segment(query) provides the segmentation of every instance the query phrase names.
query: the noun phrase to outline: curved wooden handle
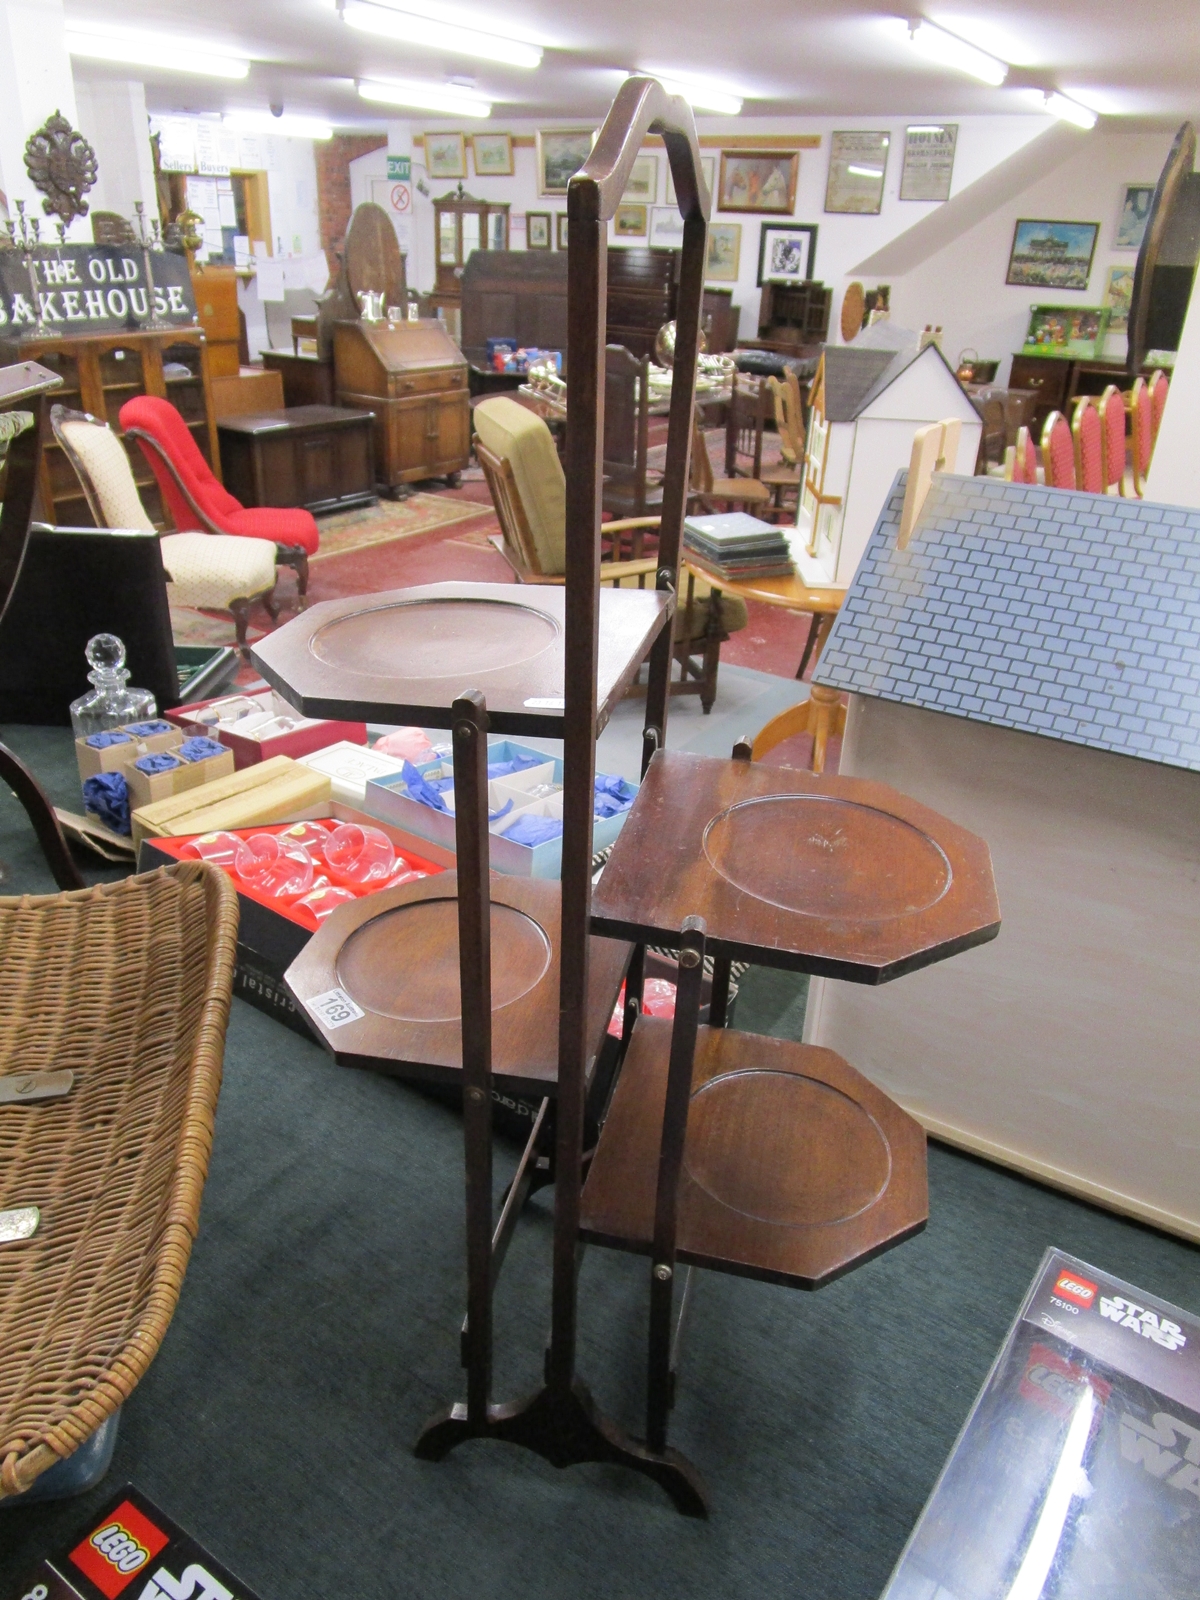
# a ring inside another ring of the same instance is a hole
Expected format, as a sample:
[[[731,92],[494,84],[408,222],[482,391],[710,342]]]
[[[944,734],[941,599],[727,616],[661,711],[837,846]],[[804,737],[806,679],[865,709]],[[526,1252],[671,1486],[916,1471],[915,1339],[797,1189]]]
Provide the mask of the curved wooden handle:
[[[632,169],[647,133],[659,133],[665,142],[681,215],[709,218],[711,201],[701,171],[699,147],[691,107],[681,97],[669,96],[655,78],[631,77],[620,88],[587,163],[572,179],[568,188],[568,215],[571,221],[611,220],[626,190]]]

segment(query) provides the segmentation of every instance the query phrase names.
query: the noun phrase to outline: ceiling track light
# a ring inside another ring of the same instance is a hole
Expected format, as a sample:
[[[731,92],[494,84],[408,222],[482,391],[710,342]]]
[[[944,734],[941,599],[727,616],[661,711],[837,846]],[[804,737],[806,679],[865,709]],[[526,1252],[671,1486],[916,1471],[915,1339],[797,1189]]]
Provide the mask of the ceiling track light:
[[[635,75],[654,77],[669,94],[684,99],[695,111],[708,112],[713,114],[735,116],[740,114],[744,103],[742,98],[714,85],[681,77],[670,72],[663,72],[653,69],[644,69]]]
[[[440,50],[528,70],[536,69],[542,61],[543,47],[526,42],[468,27],[437,17],[396,9],[389,5],[373,3],[369,0],[339,0],[338,7],[344,22],[359,31],[393,39],[408,45]]]
[[[1044,108],[1047,114],[1086,130],[1093,128],[1098,120],[1096,112],[1057,91],[1044,91]]]
[[[923,56],[939,65],[959,71],[991,86],[998,87],[1003,84],[1008,74],[1008,65],[1004,62],[923,18],[915,18],[909,21],[909,36],[913,45]]]
[[[490,102],[435,84],[392,82],[373,80],[361,80],[358,84],[359,96],[368,101],[422,110],[454,117],[462,116],[482,119],[490,116],[492,107]]]
[[[92,32],[69,25],[64,34],[69,55],[119,64],[231,80],[245,79],[249,71],[249,61],[194,48],[186,41],[155,36],[110,32]]]

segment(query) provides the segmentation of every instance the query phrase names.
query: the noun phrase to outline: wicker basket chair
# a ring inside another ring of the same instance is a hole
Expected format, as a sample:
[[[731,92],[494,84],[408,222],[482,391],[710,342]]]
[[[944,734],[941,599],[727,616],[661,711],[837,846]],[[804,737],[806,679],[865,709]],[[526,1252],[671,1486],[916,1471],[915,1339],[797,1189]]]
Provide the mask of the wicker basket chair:
[[[174,1312],[197,1226],[212,1137],[232,983],[238,919],[236,892],[223,872],[196,861],[66,894],[0,899],[0,1080],[53,1069],[74,1074],[69,1092],[58,1098],[0,1103],[0,1209],[39,1207],[40,1223],[30,1237],[0,1244],[0,1499],[28,1490],[41,1474],[81,1446],[126,1400],[156,1354]]]

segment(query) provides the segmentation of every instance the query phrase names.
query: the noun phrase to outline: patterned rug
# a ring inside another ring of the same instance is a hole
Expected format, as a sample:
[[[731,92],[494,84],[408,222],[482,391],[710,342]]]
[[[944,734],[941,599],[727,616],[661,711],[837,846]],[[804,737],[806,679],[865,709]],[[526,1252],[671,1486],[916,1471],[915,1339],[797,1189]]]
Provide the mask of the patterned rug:
[[[726,429],[722,428],[705,430],[705,442],[714,476],[724,478],[725,474]],[[762,468],[779,464],[782,459],[778,434],[764,430],[762,453]],[[647,453],[647,464],[650,469],[660,472],[664,469],[666,460],[666,441],[650,446]]]
[[[320,548],[310,561],[319,562],[330,557],[344,555],[396,540],[411,538],[478,515],[484,508],[470,502],[420,492],[403,501],[381,500],[378,504],[324,517],[319,520]]]

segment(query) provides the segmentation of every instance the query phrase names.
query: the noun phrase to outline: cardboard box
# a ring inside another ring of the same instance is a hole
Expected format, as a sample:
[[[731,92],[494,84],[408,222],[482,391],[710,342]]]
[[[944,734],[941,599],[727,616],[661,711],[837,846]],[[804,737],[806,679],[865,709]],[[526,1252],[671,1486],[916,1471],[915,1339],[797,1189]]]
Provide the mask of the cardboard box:
[[[363,808],[365,800],[367,782],[373,778],[385,778],[400,774],[404,758],[385,755],[365,745],[346,741],[339,742],[301,757],[302,764],[330,778],[333,797],[345,804]]]
[[[137,847],[145,838],[160,835],[180,836],[225,828],[265,825],[319,814],[317,808],[327,808],[331,795],[329,779],[288,758],[276,757],[218,780],[132,811],[132,836]]]
[[[189,741],[185,739],[178,747],[155,754],[170,756],[176,764],[161,771],[145,772],[138,765],[145,758],[138,756],[124,771],[132,809],[138,809],[192,789],[198,788],[233,774],[235,770],[233,752],[225,748],[196,760],[189,759],[184,752]]]
[[[110,730],[108,736],[124,736],[120,742],[97,747],[89,744],[86,737],[74,740],[81,783],[90,777],[123,769],[139,756],[149,753],[159,753],[177,748],[184,736],[177,726],[165,718],[150,721],[132,725],[133,730],[159,726],[164,730],[153,734],[143,734],[124,727]]]
[[[203,733],[227,745],[233,753],[237,771],[280,755],[296,760],[311,752],[342,741],[364,746],[368,740],[364,722],[304,718],[274,691],[266,690],[249,695],[230,695],[176,707],[164,713],[165,717],[190,732]],[[216,707],[244,701],[259,709],[241,720],[251,724],[251,716],[280,716],[290,718],[295,726],[261,738],[253,736],[252,724],[245,732],[238,732],[236,721],[215,725],[202,719]]]
[[[533,798],[528,791],[545,783],[563,783],[563,761],[508,739],[489,741],[489,765],[512,759],[516,755],[535,756],[539,765],[489,782],[489,812],[498,811],[509,798],[514,800],[512,811],[490,823],[491,837],[490,860],[492,869],[511,875],[557,879],[561,874],[562,836],[531,848],[504,837],[520,815],[562,817],[562,793]],[[455,819],[452,811],[442,813],[410,797],[401,775],[368,781],[364,808],[373,815],[450,850],[455,850]],[[614,842],[624,823],[625,811],[612,817],[594,820],[593,848],[598,851]],[[422,778],[452,776],[452,766],[439,760],[416,766]],[[443,796],[453,804],[453,790]]]

